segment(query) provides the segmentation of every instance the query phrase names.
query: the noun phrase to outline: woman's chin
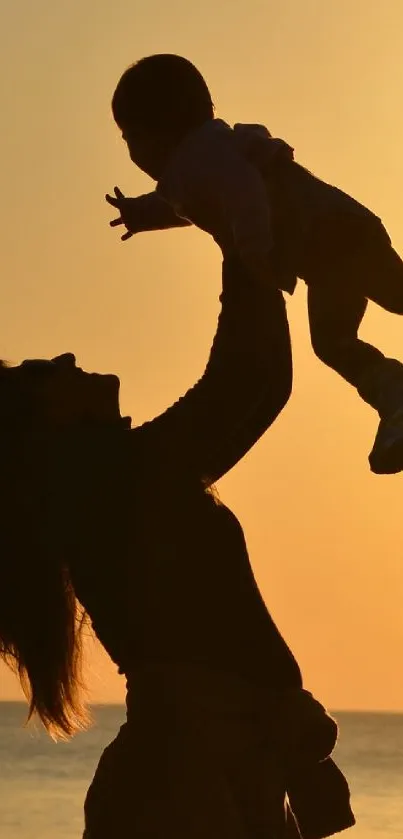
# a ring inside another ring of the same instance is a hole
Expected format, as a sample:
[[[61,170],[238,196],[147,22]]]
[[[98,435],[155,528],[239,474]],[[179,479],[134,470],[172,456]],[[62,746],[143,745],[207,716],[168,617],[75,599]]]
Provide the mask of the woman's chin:
[[[119,403],[119,398],[120,380],[115,374],[104,374],[101,376],[94,373],[93,386],[93,391],[91,401],[92,412],[97,421],[106,424],[115,424],[121,422],[121,417]]]
[[[114,383],[115,386],[120,387],[120,380],[118,376],[112,373],[108,374],[92,373],[88,374],[92,379],[96,379],[100,385],[109,383]]]

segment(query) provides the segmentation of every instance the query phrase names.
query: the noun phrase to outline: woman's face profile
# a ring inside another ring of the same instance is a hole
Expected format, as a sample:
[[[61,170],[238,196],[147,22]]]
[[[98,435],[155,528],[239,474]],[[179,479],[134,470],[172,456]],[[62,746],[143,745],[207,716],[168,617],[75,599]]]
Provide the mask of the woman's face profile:
[[[119,378],[111,374],[88,373],[77,367],[74,353],[65,353],[50,360],[38,359],[26,359],[18,368],[14,368],[23,379],[24,384],[29,392],[34,409],[35,425],[54,428],[65,428],[73,426],[100,425],[112,425],[118,423],[121,418],[119,406]]]

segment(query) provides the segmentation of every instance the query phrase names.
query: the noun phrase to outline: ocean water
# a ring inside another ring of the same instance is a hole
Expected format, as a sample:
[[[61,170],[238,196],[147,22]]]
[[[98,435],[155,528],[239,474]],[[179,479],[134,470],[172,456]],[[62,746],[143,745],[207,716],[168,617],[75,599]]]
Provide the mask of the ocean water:
[[[81,839],[83,827],[83,803],[87,787],[92,777],[102,750],[113,738],[124,719],[124,708],[120,706],[97,706],[94,711],[95,724],[92,729],[67,743],[54,743],[44,735],[22,728],[26,707],[20,703],[0,703],[0,839]],[[403,714],[363,713],[334,712],[340,726],[340,740],[336,754],[337,762],[346,774],[351,787],[353,806],[357,819],[357,826],[340,835],[354,839],[403,839]]]

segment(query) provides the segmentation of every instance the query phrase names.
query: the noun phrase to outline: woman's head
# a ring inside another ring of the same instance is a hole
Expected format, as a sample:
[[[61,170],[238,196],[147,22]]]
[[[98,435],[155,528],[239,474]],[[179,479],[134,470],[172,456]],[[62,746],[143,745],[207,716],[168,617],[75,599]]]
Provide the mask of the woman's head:
[[[19,366],[9,367],[3,364],[0,368],[0,430],[52,429],[53,430],[77,427],[108,426],[119,425],[122,421],[119,408],[119,380],[117,376],[85,372],[76,365],[75,356],[71,353],[66,353],[50,360],[36,359],[23,361]]]
[[[202,75],[192,63],[183,57],[172,54],[156,54],[141,59],[127,69],[120,79],[113,96],[112,105],[113,116],[123,135],[128,147],[131,158],[140,168],[156,180],[160,177],[170,155],[176,146],[186,135],[214,117],[214,107],[208,87]]]
[[[76,366],[74,355],[66,353],[51,360],[29,360],[14,368],[0,364],[0,451],[1,471],[0,494],[0,655],[16,673],[30,702],[30,716],[36,711],[49,732],[61,736],[69,735],[86,723],[87,717],[81,698],[81,675],[82,632],[85,616],[77,601],[71,576],[66,535],[75,526],[70,506],[75,487],[65,479],[68,441],[72,441],[69,451],[76,452],[81,429],[86,440],[90,430],[110,429],[127,427],[120,416],[118,396],[120,382],[116,377],[85,373]],[[79,450],[73,467],[74,480],[79,480],[81,456]]]

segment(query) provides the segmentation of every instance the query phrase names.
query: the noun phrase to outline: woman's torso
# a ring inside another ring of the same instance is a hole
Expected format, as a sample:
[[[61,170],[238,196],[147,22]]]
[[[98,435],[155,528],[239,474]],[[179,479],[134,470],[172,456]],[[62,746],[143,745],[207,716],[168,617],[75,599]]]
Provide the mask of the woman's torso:
[[[187,662],[237,672],[265,685],[298,686],[301,680],[299,668],[266,609],[253,575],[241,526],[229,509],[197,483],[175,481],[175,475],[165,475],[158,470],[151,479],[149,469],[137,472],[136,481],[130,475],[127,481],[108,479],[104,470],[100,480],[93,473],[86,490],[83,485],[81,511],[76,514],[75,545],[71,545],[72,569],[77,595],[87,610],[100,640],[122,672],[129,671],[143,661]],[[92,503],[86,503],[85,496],[92,484]]]

